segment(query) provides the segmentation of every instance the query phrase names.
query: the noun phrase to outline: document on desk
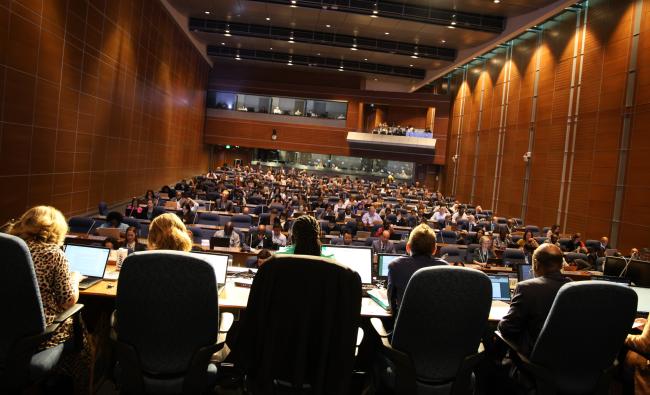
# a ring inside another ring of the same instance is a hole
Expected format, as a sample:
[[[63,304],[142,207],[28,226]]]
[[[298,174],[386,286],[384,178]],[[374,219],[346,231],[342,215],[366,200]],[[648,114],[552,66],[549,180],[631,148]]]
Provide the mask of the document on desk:
[[[367,292],[368,296],[375,302],[380,306],[386,310],[390,309],[390,305],[387,296],[387,291],[388,290],[384,289],[374,288],[376,289],[368,290]]]
[[[119,274],[120,272],[116,270],[112,271],[106,271],[103,278],[105,280],[113,281],[117,281],[119,276]]]

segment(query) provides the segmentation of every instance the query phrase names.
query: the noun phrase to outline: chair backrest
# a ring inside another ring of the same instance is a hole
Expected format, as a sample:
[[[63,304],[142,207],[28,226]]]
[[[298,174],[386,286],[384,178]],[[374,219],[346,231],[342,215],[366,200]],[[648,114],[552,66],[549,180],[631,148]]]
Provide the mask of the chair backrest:
[[[98,211],[100,215],[107,215],[108,211],[108,206],[106,202],[102,201],[98,203]]]
[[[148,251],[129,255],[123,264],[118,284],[116,300],[117,330],[117,340],[133,347],[136,351],[143,371],[163,375],[181,374],[189,369],[193,356],[199,348],[215,344],[219,321],[218,298],[216,280],[212,267],[206,262],[187,253],[174,251]]]
[[[531,362],[546,368],[554,379],[557,393],[594,393],[599,379],[607,368],[611,367],[622,346],[636,314],[637,294],[628,287],[608,282],[594,281],[581,281],[564,284],[557,294],[546,321],[530,356]],[[567,333],[572,333],[577,327],[590,328],[577,336],[566,336]]]
[[[525,262],[525,255],[523,251],[517,248],[506,248],[502,256],[503,259],[503,263],[507,265],[522,264]]]
[[[90,217],[74,216],[69,218],[68,222],[69,230],[70,232],[81,233],[88,233],[93,225],[94,220]]]
[[[456,244],[457,240],[457,234],[455,231],[447,230],[441,230],[441,235],[442,241],[443,243],[452,244]]]
[[[589,249],[598,249],[600,246],[600,242],[599,240],[595,240],[591,239],[585,241],[585,246]]]
[[[296,255],[276,256],[267,261],[257,273],[251,289],[245,317],[241,324],[238,347],[241,358],[241,365],[256,388],[261,393],[270,393],[275,379],[300,387],[310,385],[313,393],[347,393],[352,371],[357,330],[360,321],[361,295],[361,283],[358,273],[327,258]]]
[[[252,219],[253,218],[248,215],[244,214],[240,214],[236,215],[233,215],[231,219],[232,222],[235,227],[239,227],[243,228],[246,227],[250,227],[252,224]]]
[[[529,225],[525,226],[525,231],[531,231],[533,234],[533,236],[538,236],[540,232],[539,227],[535,225]]]
[[[570,252],[565,254],[564,255],[566,262],[570,263],[576,261],[574,260],[581,259],[587,261],[588,258],[586,254]]]
[[[492,291],[490,279],[482,272],[464,267],[436,266],[419,269],[409,281],[396,319],[392,342],[393,348],[408,354],[414,366],[418,379],[429,381],[449,380],[455,376],[461,363],[466,356],[476,353],[482,336],[486,328],[491,304]]]
[[[603,268],[603,274],[609,276],[620,276],[625,268],[627,263],[625,258],[621,257],[606,257],[605,262]],[[625,277],[629,277],[629,274]]]
[[[440,255],[442,256],[446,254],[449,255],[444,259],[448,262],[459,262],[463,261],[465,256],[464,251],[461,257],[461,252],[459,248],[456,246],[445,246],[440,249]]]
[[[42,333],[45,328],[45,319],[38,285],[30,253],[26,244],[22,239],[8,234],[0,233],[0,276],[0,297],[7,302],[3,308],[3,315],[11,318],[11,322],[0,326],[0,366],[4,365],[13,344],[18,340],[24,337],[36,335]]]
[[[466,261],[467,263],[471,263],[473,259],[474,251],[481,246],[478,244],[473,243],[468,245],[467,244],[466,257]]]
[[[196,223],[201,224],[217,226],[219,225],[219,215],[215,213],[207,212],[199,212],[197,218]]]
[[[546,241],[547,238],[543,236],[537,236],[539,237],[534,237],[534,239],[535,239],[537,243],[541,245],[542,244]]]
[[[123,218],[122,222],[130,226],[132,226],[136,228],[139,232],[141,226],[140,222],[136,219],[131,217],[123,217]]]
[[[558,240],[558,244],[559,242],[561,250],[566,252],[570,250],[572,247],[571,239],[567,238],[561,238]]]

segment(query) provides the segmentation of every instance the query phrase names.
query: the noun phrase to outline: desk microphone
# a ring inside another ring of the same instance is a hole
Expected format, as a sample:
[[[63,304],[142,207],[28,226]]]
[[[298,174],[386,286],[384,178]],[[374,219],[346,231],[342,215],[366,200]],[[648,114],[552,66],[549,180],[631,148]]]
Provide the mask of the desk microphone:
[[[94,218],[93,221],[91,225],[86,233],[86,236],[89,236],[91,231],[92,231],[93,228],[96,223],[96,221]]]
[[[622,258],[626,263],[623,269],[619,275],[618,276],[619,278],[624,276],[626,273],[630,264],[631,264],[632,260],[631,258],[629,259],[624,258],[626,257],[622,257]],[[606,265],[606,262],[608,261],[605,261],[604,265]],[[604,271],[604,268],[603,269]]]

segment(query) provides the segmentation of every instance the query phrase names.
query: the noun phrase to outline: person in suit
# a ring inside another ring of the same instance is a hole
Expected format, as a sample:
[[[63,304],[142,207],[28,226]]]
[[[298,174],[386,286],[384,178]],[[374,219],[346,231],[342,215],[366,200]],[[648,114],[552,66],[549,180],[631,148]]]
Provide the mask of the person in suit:
[[[398,257],[389,264],[388,269],[388,280],[387,291],[393,317],[396,317],[407,285],[413,274],[420,268],[448,264],[443,260],[435,257],[436,247],[436,238],[435,233],[432,228],[425,224],[420,224],[411,231],[406,247],[408,256]]]
[[[498,329],[504,337],[518,344],[522,352],[526,355],[530,353],[540,333],[557,293],[562,286],[571,280],[563,276],[561,272],[563,264],[563,254],[559,247],[551,244],[543,244],[533,252],[532,266],[535,278],[518,283],[509,311],[498,325]]]
[[[124,246],[128,250],[128,254],[132,254],[132,253],[146,250],[146,245],[138,242],[137,235],[138,237],[138,230],[135,226],[130,226],[126,231],[125,235],[125,239]]]
[[[233,205],[232,201],[229,200],[229,195],[228,191],[224,190],[221,194],[220,198],[215,202],[215,210],[220,211],[232,212],[233,210]]]
[[[232,222],[228,221],[224,226],[224,230],[217,230],[214,234],[215,237],[229,237],[231,247],[237,247],[241,246],[241,241],[240,237],[238,233],[234,231],[234,226]]]
[[[377,254],[380,253],[395,253],[395,248],[390,239],[390,231],[384,230],[378,240],[373,241],[372,246],[373,253]]]
[[[263,248],[267,249],[271,249],[273,245],[272,239],[266,232],[266,225],[259,225],[256,234],[252,238],[251,244],[251,248],[255,248],[259,249]]]
[[[342,239],[337,243],[337,245],[344,246],[350,246],[352,245],[353,237],[351,232],[349,231],[345,231],[345,232]]]

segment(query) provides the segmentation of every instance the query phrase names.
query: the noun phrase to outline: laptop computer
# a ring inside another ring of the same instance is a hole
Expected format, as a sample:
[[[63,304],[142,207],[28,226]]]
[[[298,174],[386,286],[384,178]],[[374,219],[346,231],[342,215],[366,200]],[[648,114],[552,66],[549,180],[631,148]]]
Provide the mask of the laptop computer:
[[[382,279],[387,278],[388,272],[388,267],[391,262],[397,258],[405,255],[393,254],[387,254],[380,253],[378,256],[378,272],[377,277]]]
[[[218,294],[222,294],[221,293],[225,286],[228,266],[228,262],[230,258],[230,255],[222,254],[218,254],[203,252],[190,252],[193,256],[206,262],[213,268],[217,284],[217,288]]]
[[[339,263],[347,266],[358,273],[360,276],[362,284],[367,285],[372,284],[372,249],[367,247],[334,246],[330,245],[323,245],[321,248],[322,254],[326,256],[330,256]]]
[[[522,264],[518,265],[518,280],[519,282],[527,280],[534,278],[534,274],[532,270],[532,265],[528,264]]]
[[[101,236],[108,238],[112,238],[116,240],[119,240],[120,236],[120,229],[118,228],[110,228],[106,227],[104,228],[100,227],[96,229],[98,235]]]
[[[631,280],[628,278],[615,276],[607,275],[592,275],[590,280],[605,281],[617,283],[624,285],[631,285]]]
[[[79,272],[83,277],[79,285],[79,289],[86,289],[100,281],[104,276],[110,253],[110,249],[102,247],[71,244],[64,245],[64,251],[69,264],[69,268],[71,272]]]
[[[511,300],[509,277],[508,275],[488,275],[492,285],[492,300],[499,301],[510,302]]]
[[[650,312],[650,288],[637,287],[633,286],[629,288],[634,290],[637,294],[638,298],[637,305],[637,313],[641,314],[646,315]]]
[[[230,237],[226,237],[212,236],[210,240],[210,249],[214,249],[216,247],[230,247]]]

